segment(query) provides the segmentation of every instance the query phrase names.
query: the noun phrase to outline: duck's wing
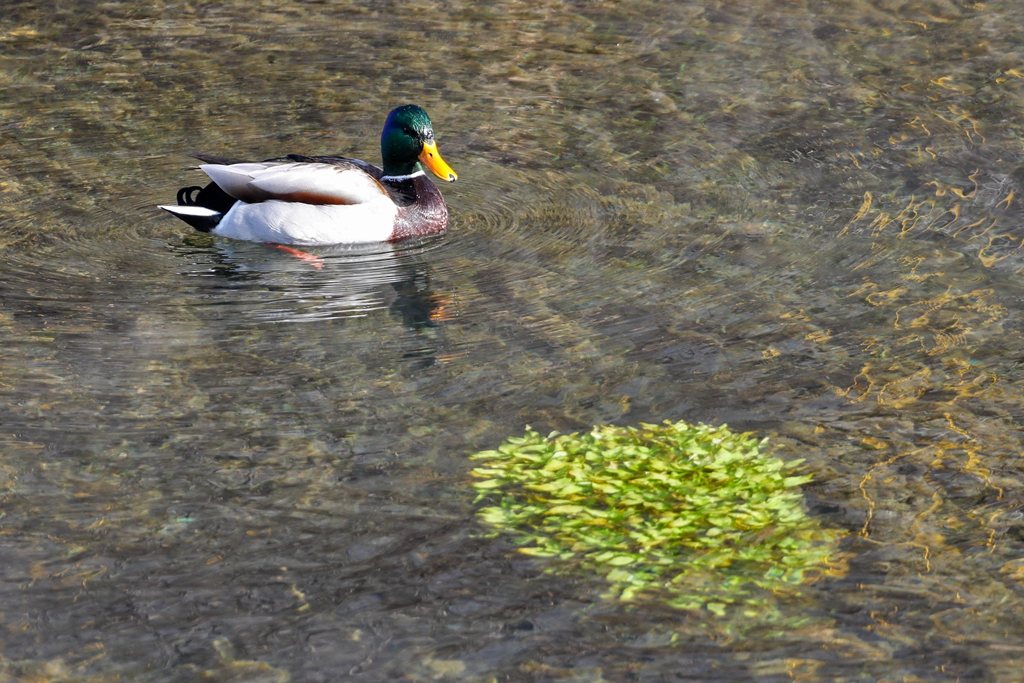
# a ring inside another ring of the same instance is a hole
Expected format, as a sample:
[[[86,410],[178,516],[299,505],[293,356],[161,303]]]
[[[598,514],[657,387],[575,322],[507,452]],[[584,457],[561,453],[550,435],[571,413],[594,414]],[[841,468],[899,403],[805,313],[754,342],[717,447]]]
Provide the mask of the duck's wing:
[[[370,163],[357,159],[338,156],[311,156],[294,154],[290,154],[285,157],[277,159],[272,159],[267,161],[287,161],[309,163],[323,163],[345,168],[352,168],[361,170],[378,180],[384,175],[382,169]]]
[[[373,174],[364,169],[363,162],[341,158],[323,158],[319,161],[298,161],[290,156],[278,160],[226,164],[206,163],[199,166],[221,189],[234,198],[249,203],[256,203],[272,199],[318,205],[329,204],[361,204],[390,195]]]
[[[311,156],[291,154],[284,158],[267,160],[271,162],[290,161],[308,163],[323,163],[341,167],[361,170],[371,176],[380,183],[395,204],[399,206],[406,206],[417,201],[418,195],[413,183],[407,180],[403,182],[395,181],[383,182],[384,174],[383,169],[364,161],[358,159],[336,156]]]

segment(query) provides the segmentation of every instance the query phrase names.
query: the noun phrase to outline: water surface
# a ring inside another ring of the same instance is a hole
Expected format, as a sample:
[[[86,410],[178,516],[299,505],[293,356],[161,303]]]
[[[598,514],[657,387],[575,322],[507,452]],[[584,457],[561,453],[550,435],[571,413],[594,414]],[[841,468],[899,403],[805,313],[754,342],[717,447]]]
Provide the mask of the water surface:
[[[340,681],[1012,680],[1019,675],[1024,598],[1022,288],[1024,10],[1012,2],[640,2],[269,2],[11,3],[0,20],[0,501],[3,676],[20,681]],[[551,574],[504,539],[486,537],[476,519],[467,456],[531,425],[542,432],[667,419],[723,423],[769,436],[785,458],[805,457],[816,481],[804,489],[810,512],[846,534],[840,571],[777,603],[779,618],[754,625],[645,602],[606,601],[597,577]],[[154,207],[201,178],[185,155],[192,150],[259,158],[291,153],[344,153],[377,162],[379,129],[388,109],[409,101],[425,106],[460,182],[442,188],[454,218],[449,235],[412,244],[319,250],[320,270],[274,249],[202,236]]]

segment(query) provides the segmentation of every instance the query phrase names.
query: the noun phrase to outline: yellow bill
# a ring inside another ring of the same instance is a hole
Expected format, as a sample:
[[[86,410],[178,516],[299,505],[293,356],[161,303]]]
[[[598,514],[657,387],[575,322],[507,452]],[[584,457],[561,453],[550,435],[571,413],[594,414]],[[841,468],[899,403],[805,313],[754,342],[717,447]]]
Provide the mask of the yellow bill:
[[[437,177],[450,182],[454,182],[458,176],[454,171],[442,158],[434,141],[424,142],[422,152],[418,157],[419,161]]]

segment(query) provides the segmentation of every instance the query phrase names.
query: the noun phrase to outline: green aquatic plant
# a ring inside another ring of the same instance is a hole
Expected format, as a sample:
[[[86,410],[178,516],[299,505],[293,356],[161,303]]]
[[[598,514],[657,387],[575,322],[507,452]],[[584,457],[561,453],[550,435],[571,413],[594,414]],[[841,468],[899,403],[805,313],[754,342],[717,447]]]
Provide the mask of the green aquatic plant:
[[[642,424],[638,427],[596,426],[589,433],[542,436],[528,427],[523,437],[507,439],[498,449],[479,452],[471,457],[484,462],[473,470],[478,500],[489,499],[493,504],[479,510],[478,515],[495,530],[511,532],[525,554],[558,559],[552,571],[581,567],[602,574],[611,586],[610,594],[629,601],[641,593],[656,594],[673,606],[690,609],[704,607],[721,616],[730,604],[742,604],[749,615],[764,599],[764,590],[787,593],[828,570],[839,533],[823,528],[804,512],[799,486],[811,480],[811,475],[797,473],[803,460],[784,461],[761,451],[766,442],[722,427],[666,422],[662,425]]]

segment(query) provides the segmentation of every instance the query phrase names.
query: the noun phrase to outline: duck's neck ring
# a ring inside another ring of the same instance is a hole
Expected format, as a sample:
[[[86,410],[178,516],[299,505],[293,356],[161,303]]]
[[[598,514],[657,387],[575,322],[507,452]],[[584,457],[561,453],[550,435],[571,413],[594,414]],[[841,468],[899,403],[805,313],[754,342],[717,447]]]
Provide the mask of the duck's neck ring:
[[[399,182],[411,180],[417,177],[424,176],[425,172],[421,170],[418,170],[410,174],[402,175],[385,175],[380,178],[380,181],[385,182]]]

